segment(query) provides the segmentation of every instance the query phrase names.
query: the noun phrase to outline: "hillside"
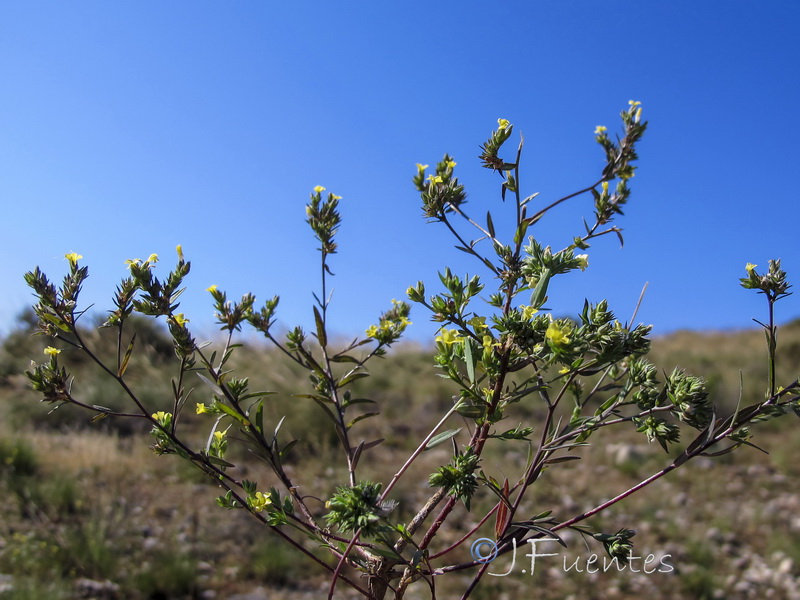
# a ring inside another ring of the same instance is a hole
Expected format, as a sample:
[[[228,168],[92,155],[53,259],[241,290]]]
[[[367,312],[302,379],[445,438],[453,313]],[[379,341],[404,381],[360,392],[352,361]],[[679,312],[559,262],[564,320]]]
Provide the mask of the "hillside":
[[[0,394],[5,416],[0,431],[0,487],[7,501],[0,527],[0,598],[318,598],[325,580],[289,548],[278,544],[244,515],[215,507],[216,488],[188,466],[168,456],[154,457],[147,432],[106,419],[90,425],[87,414],[65,406],[48,415],[49,407],[39,403],[21,372],[41,353],[45,340],[31,336],[31,323],[24,321],[0,345]],[[485,579],[475,598],[516,598],[536,587],[538,598],[632,598],[764,598],[800,598],[800,491],[797,422],[788,418],[776,423],[764,423],[755,433],[754,443],[770,452],[769,457],[749,447],[717,459],[701,459],[629,499],[591,524],[606,529],[637,528],[636,549],[672,562],[670,573],[589,573],[579,564],[591,552],[574,536],[564,558],[543,559],[535,574],[522,575],[523,554],[512,576]],[[452,404],[449,383],[436,376],[430,353],[409,344],[389,354],[361,384],[358,393],[376,400],[385,419],[372,419],[361,433],[367,438],[386,438],[363,463],[363,476],[386,481],[438,416]],[[654,339],[651,359],[666,373],[678,366],[708,379],[714,393],[729,411],[735,408],[743,380],[742,403],[747,404],[762,398],[766,373],[763,333],[755,329],[732,332],[680,332]],[[299,441],[291,466],[311,488],[331,491],[341,472],[333,432],[320,425],[317,406],[290,396],[308,385],[278,353],[255,345],[240,349],[235,367],[241,375],[252,374],[252,388],[276,391],[265,418],[275,421],[289,412],[285,427]],[[662,450],[631,431],[620,438],[598,440],[603,449],[546,476],[535,495],[537,506],[575,514],[630,486],[669,461]],[[169,368],[173,361],[171,344],[158,329],[142,325],[137,336],[147,358],[136,358],[129,368],[133,387],[156,409],[168,409]],[[125,398],[84,361],[74,355],[75,386],[84,402],[122,409]],[[395,489],[400,511],[427,496],[426,475],[448,458],[438,449],[426,454],[417,471]],[[800,320],[779,329],[778,382],[788,382],[800,375]],[[510,472],[525,457],[495,453],[485,459]],[[517,416],[536,426],[537,408],[520,406]],[[268,478],[265,469],[254,463],[241,475],[253,479]],[[454,581],[439,593],[446,599],[460,586]],[[109,352],[113,341],[97,338]],[[187,417],[194,428],[198,419]]]

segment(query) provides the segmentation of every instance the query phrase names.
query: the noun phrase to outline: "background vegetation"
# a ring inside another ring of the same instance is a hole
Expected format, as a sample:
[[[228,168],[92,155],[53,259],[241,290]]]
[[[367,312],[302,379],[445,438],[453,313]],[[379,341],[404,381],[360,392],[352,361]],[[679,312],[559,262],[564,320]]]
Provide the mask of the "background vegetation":
[[[292,548],[278,543],[240,511],[221,511],[213,501],[220,491],[182,461],[149,453],[150,436],[129,422],[106,419],[88,424],[86,413],[65,405],[48,416],[49,405],[40,404],[22,373],[47,344],[33,334],[36,319],[25,315],[0,345],[0,400],[6,417],[0,426],[0,492],[5,501],[0,522],[0,598],[316,598],[329,583]],[[687,466],[609,511],[591,525],[610,530],[637,524],[636,551],[643,555],[670,556],[673,573],[564,572],[563,564],[602,550],[571,537],[569,550],[541,547],[541,552],[562,552],[562,556],[539,559],[535,574],[521,572],[530,564],[521,549],[514,572],[507,577],[485,578],[475,597],[512,599],[536,591],[536,598],[725,598],[800,598],[800,483],[800,441],[793,418],[757,429],[754,443],[770,452],[769,456],[752,449]],[[430,350],[406,344],[372,367],[372,376],[359,382],[388,418],[370,422],[374,437],[384,437],[371,478],[384,481],[427,430],[415,431],[452,405],[452,384],[437,376]],[[741,392],[745,405],[762,399],[767,368],[761,330],[714,333],[682,332],[655,338],[651,358],[666,373],[677,365],[710,381],[712,394],[732,411]],[[315,477],[314,488],[330,492],[346,468],[332,461],[335,435],[314,404],[290,396],[308,385],[303,374],[276,352],[251,344],[238,353],[236,368],[251,374],[252,388],[279,392],[270,398],[271,419],[290,414],[285,427],[299,440],[294,461]],[[669,461],[658,445],[644,445],[632,429],[629,436],[553,472],[537,490],[538,501],[574,512],[589,508]],[[175,360],[171,340],[155,324],[137,321],[140,351],[128,371],[139,395],[168,410],[170,380],[164,367]],[[79,381],[87,403],[122,409],[125,403],[118,389],[97,374],[81,355],[65,351],[61,356]],[[426,475],[447,458],[447,451],[436,448],[416,466],[421,476],[407,478],[395,491],[400,504],[416,505],[430,493]],[[800,358],[800,319],[779,328],[778,381],[793,381]],[[485,458],[497,468],[520,464],[526,457],[500,449]],[[249,460],[250,479],[269,480],[268,470]],[[110,337],[99,345],[115,352],[115,340]],[[507,560],[496,571],[509,569]]]

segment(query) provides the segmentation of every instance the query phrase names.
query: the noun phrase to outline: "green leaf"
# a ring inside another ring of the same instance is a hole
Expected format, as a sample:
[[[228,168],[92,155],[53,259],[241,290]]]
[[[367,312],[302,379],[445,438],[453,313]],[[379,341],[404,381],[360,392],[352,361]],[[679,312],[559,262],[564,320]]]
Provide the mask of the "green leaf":
[[[203,375],[197,372],[197,376],[214,392],[214,394],[221,398],[225,396],[223,390],[215,383]]]
[[[459,414],[465,417],[473,419],[477,419],[482,418],[485,414],[485,407],[476,405],[463,404],[456,409]]]
[[[358,359],[349,355],[343,354],[337,354],[330,358],[332,362],[341,363],[352,363],[357,364],[359,363]]]
[[[279,457],[282,461],[287,456],[290,451],[299,441],[298,439],[294,439],[289,442],[279,451]]]
[[[371,413],[366,413],[358,416],[353,419],[346,424],[346,429],[350,429],[353,425],[364,419],[379,415],[379,412],[369,412]]]
[[[336,385],[340,387],[344,386],[358,379],[370,376],[368,372],[362,371],[358,371],[357,369],[353,369],[339,380]]]
[[[313,308],[314,313],[317,332],[317,338],[321,346],[327,346],[327,336],[324,323],[322,316],[315,305]]]
[[[117,375],[121,378],[124,374],[128,366],[133,350],[136,337],[135,331],[127,348],[124,356],[119,367]]]
[[[450,439],[459,433],[463,428],[456,428],[458,429],[453,429],[442,432],[433,437],[425,446],[425,450],[430,449]]]
[[[492,238],[496,237],[495,233],[495,229],[491,215],[491,214],[488,210],[486,218],[487,222],[487,227],[488,231]]]
[[[221,402],[217,402],[215,406],[225,413],[233,418],[237,421],[246,426],[250,426],[249,420],[244,416],[235,411],[234,409],[226,405]]]
[[[209,463],[217,466],[226,467],[235,467],[235,465],[221,458],[209,455],[204,455],[204,457]]]
[[[465,363],[466,368],[468,377],[471,384],[475,382],[474,364],[475,362],[473,358],[472,351],[472,344],[470,338],[465,338],[463,342],[464,347]]]

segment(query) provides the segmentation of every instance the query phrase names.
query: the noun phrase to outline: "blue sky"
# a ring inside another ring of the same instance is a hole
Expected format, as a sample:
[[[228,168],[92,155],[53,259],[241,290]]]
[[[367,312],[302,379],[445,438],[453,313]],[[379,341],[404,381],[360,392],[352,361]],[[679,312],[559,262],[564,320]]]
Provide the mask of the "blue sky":
[[[614,130],[629,98],[641,101],[650,126],[642,145],[631,201],[619,224],[626,231],[624,250],[611,238],[598,239],[589,251],[591,268],[553,282],[553,311],[576,314],[585,299],[608,298],[622,320],[628,319],[645,281],[650,284],[637,320],[654,324],[656,334],[682,328],[717,329],[749,326],[766,313],[763,299],[737,286],[746,264],[781,257],[791,279],[800,280],[796,175],[800,168],[799,4],[793,0],[716,2],[592,0],[434,3],[344,2],[8,2],[0,4],[0,196],[3,208],[0,330],[6,330],[31,298],[21,275],[38,264],[55,280],[67,270],[64,252],[80,252],[91,273],[83,295],[102,313],[125,270],[124,259],[160,254],[163,275],[179,242],[193,265],[181,308],[203,334],[214,331],[208,286],[215,283],[235,298],[250,290],[262,300],[280,294],[279,322],[310,326],[311,292],[318,289],[318,256],[303,210],[311,189],[318,184],[344,197],[331,318],[342,335],[362,331],[418,278],[437,290],[437,271],[448,265],[457,273],[482,273],[477,263],[454,249],[444,227],[425,223],[411,181],[416,162],[433,164],[447,151],[458,160],[457,173],[469,192],[469,212],[479,217],[491,208],[496,223],[512,219],[511,206],[499,203],[498,177],[478,165],[478,148],[503,116],[525,135],[522,193],[540,192],[543,204],[593,182],[604,163],[592,131],[600,123]],[[588,197],[561,207],[531,232],[544,243],[563,248],[592,212]],[[435,329],[421,309],[413,310],[410,337],[425,341]],[[800,316],[799,296],[791,296],[778,311],[782,321]]]

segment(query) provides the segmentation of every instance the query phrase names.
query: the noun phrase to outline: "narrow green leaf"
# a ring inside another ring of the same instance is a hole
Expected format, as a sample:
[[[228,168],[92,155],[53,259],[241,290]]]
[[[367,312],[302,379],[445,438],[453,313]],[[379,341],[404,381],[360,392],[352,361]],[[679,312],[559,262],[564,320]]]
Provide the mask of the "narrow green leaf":
[[[459,414],[465,417],[475,419],[482,418],[485,414],[485,407],[474,405],[464,404],[456,409]]]
[[[205,457],[208,462],[217,466],[228,467],[235,467],[235,465],[221,458],[215,456],[207,455]]]
[[[356,358],[349,355],[343,354],[338,354],[331,357],[331,362],[342,363],[353,363],[357,364],[360,362]]]
[[[468,377],[471,384],[475,382],[475,375],[474,370],[475,362],[473,358],[472,351],[472,343],[470,338],[465,338],[463,342],[464,346],[465,362]]]
[[[487,229],[492,238],[496,237],[495,233],[495,229],[491,215],[491,214],[488,210],[487,213],[487,217],[486,215],[487,225]]]
[[[136,337],[135,331],[127,348],[125,354],[121,362],[117,375],[121,378],[124,374],[128,366],[133,350]]]
[[[282,461],[287,456],[290,451],[299,441],[298,439],[294,439],[289,442],[279,451],[279,456]]]
[[[425,446],[425,450],[430,449],[452,438],[460,432],[463,428],[456,428],[458,429],[453,429],[442,432],[433,437]]]
[[[222,389],[215,383],[203,375],[197,372],[197,376],[213,391],[213,393],[219,397],[224,397],[224,393]]]
[[[321,314],[315,305],[313,308],[317,332],[317,338],[321,346],[323,347],[327,346],[327,337],[324,322]]]
[[[246,426],[250,426],[249,420],[244,416],[235,411],[234,409],[218,401],[215,406],[242,424]]]
[[[364,419],[379,415],[379,412],[369,412],[371,413],[366,413],[358,416],[353,419],[347,423],[346,428],[349,429],[355,424]]]
[[[369,376],[369,373],[355,369],[353,369],[341,378],[337,383],[337,387],[342,387],[358,379],[364,378]]]
[[[259,433],[263,434],[264,431],[263,426],[263,400],[257,403],[255,422],[256,428]]]

